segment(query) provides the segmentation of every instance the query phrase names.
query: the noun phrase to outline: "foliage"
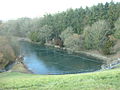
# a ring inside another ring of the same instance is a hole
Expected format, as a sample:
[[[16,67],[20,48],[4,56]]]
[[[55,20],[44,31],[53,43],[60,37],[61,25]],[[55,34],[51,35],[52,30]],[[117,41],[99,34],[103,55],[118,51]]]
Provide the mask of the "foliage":
[[[28,35],[28,36],[32,41],[37,42],[41,42],[39,43],[43,44],[48,41],[48,40],[52,38],[53,34],[53,30],[52,27],[46,25],[37,30],[31,31]]]
[[[13,41],[9,38],[5,37],[1,36],[3,37],[0,36],[0,69],[4,69],[6,65],[12,62],[14,62],[19,53],[18,44],[17,46],[18,43],[14,41]]]
[[[67,38],[66,38],[64,43],[65,47],[66,47],[72,50],[77,50],[75,51],[81,50],[81,49],[83,45],[83,40],[79,38],[81,38],[79,35],[75,34],[74,34],[72,35]]]
[[[100,49],[103,43],[107,43],[105,42],[109,40],[108,35],[114,34],[114,37],[119,38],[120,38],[119,31],[120,26],[119,23],[120,20],[116,20],[120,17],[120,3],[114,3],[112,0],[110,3],[106,2],[105,4],[101,3],[98,4],[91,7],[81,8],[83,7],[74,9],[71,8],[65,11],[53,14],[47,14],[42,17],[38,18],[31,19],[26,17],[24,18],[20,18],[16,20],[10,20],[6,22],[1,22],[0,20],[0,35],[5,35],[10,36],[8,35],[22,37],[27,37],[31,39],[32,41],[37,42],[44,43],[57,37],[61,37],[63,41],[73,34],[74,33],[85,36],[84,37],[83,43],[84,42],[83,46],[87,49]],[[108,21],[109,23],[109,24],[107,23]]]
[[[114,23],[120,16],[120,3],[116,3],[112,2],[108,3],[106,2],[105,4],[99,3],[98,5],[90,7],[91,8],[87,7],[84,9],[81,7],[82,8],[72,9],[71,8],[64,12],[58,13],[51,15],[52,14],[45,15],[45,16],[42,21],[43,23],[43,25],[48,25],[52,26],[55,31],[59,33],[56,34],[60,34],[60,32],[61,32],[66,29],[66,28],[71,26],[73,29],[75,33],[80,34],[82,33],[85,26],[87,25],[91,25],[97,21],[100,20],[105,20],[109,22],[110,24],[110,28],[113,29],[114,27]]]
[[[114,36],[119,39],[120,39],[120,18],[116,21],[115,26],[115,32]]]
[[[71,8],[66,11],[54,14],[47,14],[43,16],[45,17],[36,18],[32,19],[26,18],[22,18],[15,20],[11,20],[5,23],[4,24],[5,27],[3,31],[8,31],[10,34],[10,32],[15,33],[12,35],[21,36],[26,36],[26,35],[29,31],[39,29],[45,25],[51,26],[53,29],[55,33],[53,34],[57,37],[68,27],[72,27],[74,32],[78,34],[82,34],[83,30],[85,26],[90,26],[97,21],[101,20],[105,20],[109,22],[110,24],[110,28],[112,29],[114,28],[114,24],[116,21],[120,16],[120,3],[116,3],[112,2],[108,3],[106,2],[105,4],[99,3],[99,4],[95,6],[95,5],[91,7],[87,7],[84,9],[81,7],[82,8],[72,9]]]
[[[67,29],[62,32],[60,36],[63,41],[67,38],[71,36],[72,34],[73,36],[74,31],[73,33],[73,28],[72,27],[68,27]]]
[[[91,31],[91,27],[90,26],[86,26],[83,33],[84,39],[84,47],[87,49],[92,49],[94,47],[92,42],[93,38],[91,35],[92,34]]]
[[[8,35],[6,36],[10,35],[13,36],[26,37],[26,36],[28,32],[29,30],[30,32],[31,26],[31,22],[30,24],[31,19],[27,18],[21,18],[17,20],[9,20],[8,22],[4,23],[3,24],[1,27],[2,31],[1,29],[1,33],[4,35]]]
[[[107,42],[105,41],[109,38],[107,38],[110,32],[111,31],[109,26],[108,23],[103,20],[101,20],[93,24],[92,25],[91,27],[89,26],[84,29],[84,45],[86,49],[98,49],[103,47],[100,47],[102,43]]]
[[[114,44],[114,42],[110,40],[105,41],[107,42],[102,43],[101,50],[104,55],[112,54],[111,53],[111,48]]]

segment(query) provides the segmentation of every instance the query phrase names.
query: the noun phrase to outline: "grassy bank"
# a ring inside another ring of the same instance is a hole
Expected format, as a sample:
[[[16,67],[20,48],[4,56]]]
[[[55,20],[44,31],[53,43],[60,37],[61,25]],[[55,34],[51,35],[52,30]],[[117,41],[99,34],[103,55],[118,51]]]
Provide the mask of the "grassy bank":
[[[12,41],[10,37],[2,36],[0,36],[0,69],[4,69],[7,65],[15,61],[16,57],[17,57],[18,51],[17,43],[14,41]]]
[[[88,73],[84,74],[80,74],[62,75],[40,75],[26,74],[14,72],[9,72],[1,73],[0,76],[0,90],[7,90],[5,89],[14,90],[18,89],[21,90],[120,90],[120,69],[114,69],[112,70],[104,71],[100,72]]]

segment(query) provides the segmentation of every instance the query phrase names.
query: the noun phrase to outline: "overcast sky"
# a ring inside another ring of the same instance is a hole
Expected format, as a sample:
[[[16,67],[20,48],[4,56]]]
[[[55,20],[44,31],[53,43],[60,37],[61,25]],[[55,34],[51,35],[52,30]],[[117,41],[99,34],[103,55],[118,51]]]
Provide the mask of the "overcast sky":
[[[65,11],[66,9],[73,8],[78,8],[82,6],[83,8],[87,6],[89,6],[89,7],[93,5],[95,5],[102,2],[103,3],[112,1],[110,0],[0,0],[0,20],[5,20],[14,19],[22,17],[30,17],[32,18],[42,16],[47,13],[55,13],[59,11]],[[115,2],[120,2],[120,0],[112,0]]]

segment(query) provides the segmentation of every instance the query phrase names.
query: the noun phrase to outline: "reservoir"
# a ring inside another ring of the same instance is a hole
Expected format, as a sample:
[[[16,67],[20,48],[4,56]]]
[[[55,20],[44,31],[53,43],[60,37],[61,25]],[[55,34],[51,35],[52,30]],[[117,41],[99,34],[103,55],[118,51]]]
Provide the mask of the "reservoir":
[[[80,73],[91,72],[101,69],[101,67],[102,63],[97,60],[91,59],[87,57],[81,55],[71,54],[70,54],[65,51],[64,51],[57,49],[44,46],[39,45],[26,42],[22,42],[24,41],[20,42],[20,48],[21,52],[24,56],[24,62],[28,69],[32,71],[35,74],[69,74]]]

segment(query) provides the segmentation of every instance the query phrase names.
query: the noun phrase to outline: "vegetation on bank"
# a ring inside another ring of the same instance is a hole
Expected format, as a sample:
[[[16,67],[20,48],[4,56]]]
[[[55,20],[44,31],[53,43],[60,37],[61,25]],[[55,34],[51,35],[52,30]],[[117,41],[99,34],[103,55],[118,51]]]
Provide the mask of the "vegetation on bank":
[[[73,9],[69,9],[66,11],[54,14],[48,14],[43,17],[31,19],[26,17],[27,18],[20,18],[16,20],[11,20],[4,22],[0,21],[0,69],[2,69],[15,60],[16,56],[20,55],[19,54],[19,47],[16,46],[19,45],[15,42],[17,41],[10,37],[13,37],[28,38],[33,42],[38,42],[36,43],[42,44],[60,47],[64,47],[64,49],[70,50],[73,52],[82,52],[86,51],[91,53],[92,51],[93,57],[96,50],[100,55],[110,55],[107,57],[112,57],[112,55],[114,56],[113,60],[117,60],[120,56],[119,57],[120,51],[119,47],[120,35],[120,3],[115,3],[112,1],[109,3],[104,3],[106,4],[99,3],[98,5],[90,7]],[[110,61],[110,59],[108,60],[106,61]]]
[[[54,14],[48,14],[43,16],[45,17],[31,19],[29,18],[20,18],[16,20],[10,20],[6,22],[1,22],[0,20],[0,70],[5,68],[6,66],[12,62],[14,62],[16,58],[19,54],[19,48],[17,43],[16,40],[10,38],[13,36],[32,39],[30,40],[42,44],[59,45],[57,46],[68,48],[73,51],[81,51],[85,50],[89,52],[90,51],[94,51],[95,49],[98,53],[98,51],[103,54],[106,55],[116,54],[118,58],[120,54],[120,3],[116,3],[112,2],[108,3],[106,2],[105,4],[99,3],[98,5],[90,7],[86,7],[84,10],[82,7],[77,9],[69,9],[66,11]],[[104,71],[100,72],[88,73],[81,74],[59,75],[37,75],[29,74],[17,73],[19,72],[23,72],[27,73],[29,72],[24,65],[25,64],[19,64],[15,65],[11,70],[16,72],[6,72],[0,73],[0,90],[10,89],[14,90],[18,89],[23,90],[27,89],[32,90],[39,90],[37,89],[46,90],[79,90],[77,89],[84,90],[119,90],[120,88],[120,70],[118,65],[117,67],[118,69]]]
[[[48,14],[43,16],[45,17],[36,18],[32,19],[28,18],[20,18],[16,20],[10,20],[4,23],[1,22],[0,25],[0,35],[10,35],[20,37],[26,37],[30,38],[33,42],[38,42],[41,44],[49,43],[50,44],[56,45],[63,46],[67,48],[73,49],[74,51],[79,50],[79,51],[84,50],[96,50],[105,55],[117,53],[117,51],[113,50],[113,46],[115,45],[117,40],[120,39],[119,35],[120,33],[120,3],[115,3],[112,1],[109,3],[106,2],[105,4],[99,3],[98,5],[90,7],[82,8],[73,9],[69,9],[66,11],[54,14]]]
[[[0,70],[5,69],[6,66],[14,62],[19,53],[19,50],[17,44],[14,40],[12,41],[10,37],[5,37],[1,36],[3,37],[0,36]]]
[[[0,76],[0,89],[5,90],[7,89],[16,90],[18,89],[23,90],[27,89],[32,90],[39,90],[37,89],[44,90],[119,90],[120,88],[120,70],[119,68],[117,69],[110,70],[99,72],[90,73],[78,74],[60,75],[40,75],[26,74],[15,72],[9,72],[1,73]]]

